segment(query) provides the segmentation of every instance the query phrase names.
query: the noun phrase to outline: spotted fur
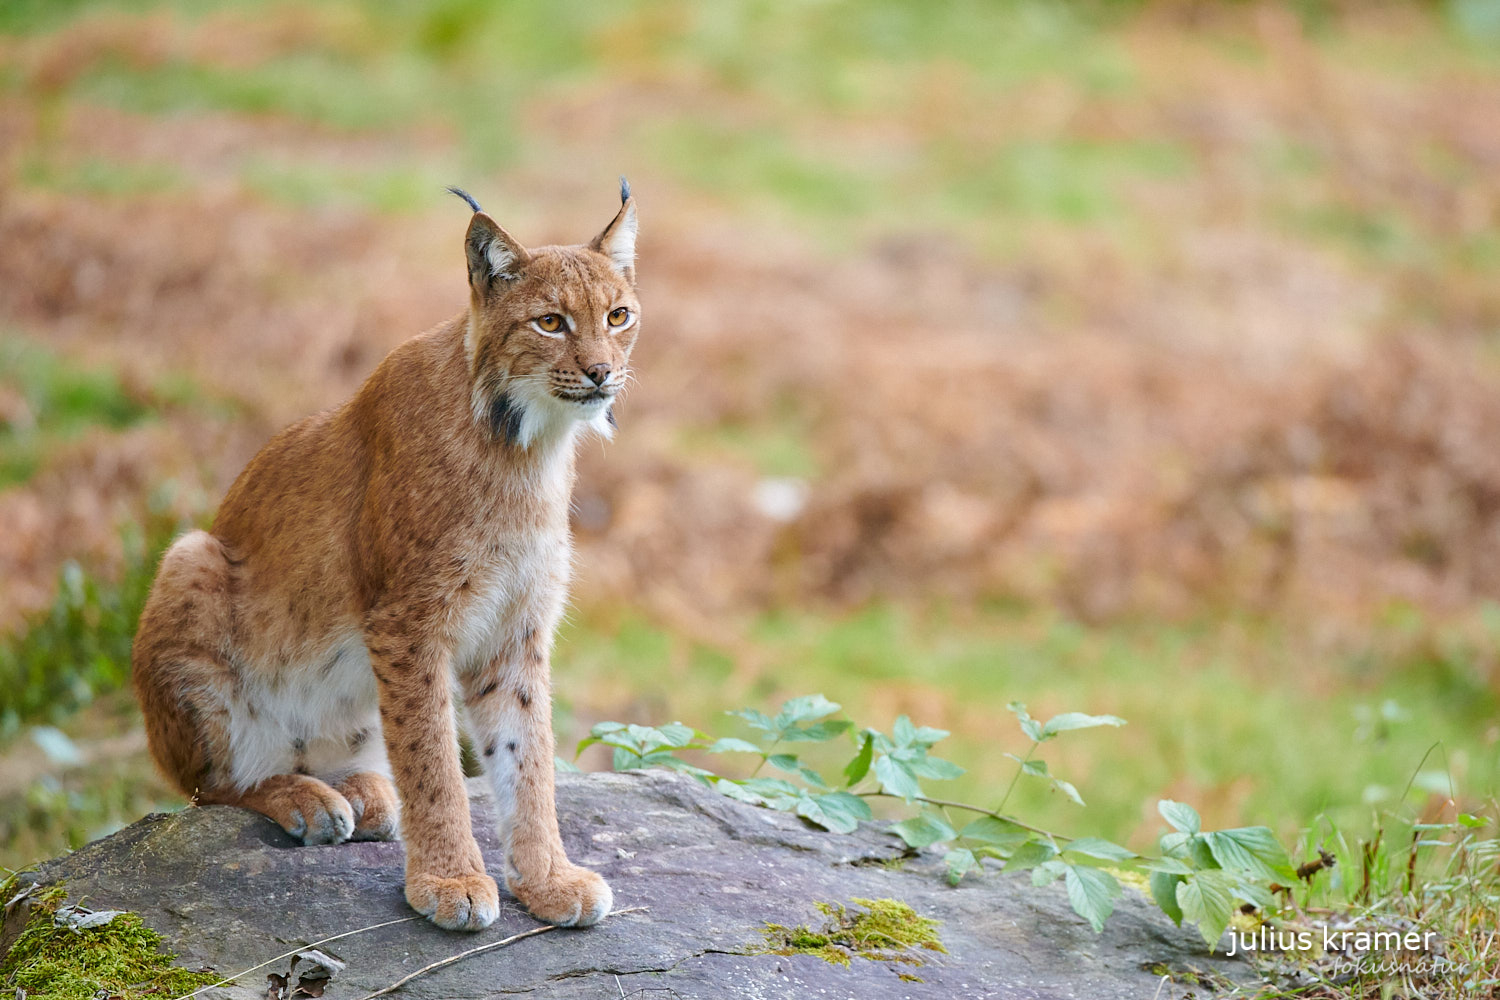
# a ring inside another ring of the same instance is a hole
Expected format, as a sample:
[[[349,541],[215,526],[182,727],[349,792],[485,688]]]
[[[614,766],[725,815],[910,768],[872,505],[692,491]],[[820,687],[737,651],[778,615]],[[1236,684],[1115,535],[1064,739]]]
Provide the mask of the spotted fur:
[[[465,240],[471,302],[466,313],[399,346],[350,400],[282,431],[252,460],[227,494],[211,531],[185,534],[164,555],[135,640],[132,666],[153,755],[165,773],[198,802],[239,804],[263,812],[307,844],[404,837],[407,897],[412,906],[444,928],[480,929],[498,916],[498,892],[473,839],[455,738],[456,692],[496,794],[509,890],[539,918],[564,925],[592,925],[611,908],[611,892],[599,875],[569,863],[558,835],[554,798],[549,657],[571,570],[568,513],[579,434],[613,432],[612,405],[625,384],[640,322],[634,270],[636,207],[627,190],[616,219],[588,246],[524,248],[465,196],[475,210]],[[550,313],[568,318],[563,335],[545,333],[535,320]]]

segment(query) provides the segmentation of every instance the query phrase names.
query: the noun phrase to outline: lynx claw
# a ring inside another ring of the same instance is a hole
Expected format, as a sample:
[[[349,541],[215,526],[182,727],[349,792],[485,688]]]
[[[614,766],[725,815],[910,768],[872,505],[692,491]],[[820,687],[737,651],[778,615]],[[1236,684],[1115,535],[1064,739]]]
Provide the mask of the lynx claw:
[[[424,874],[407,876],[406,897],[411,907],[444,929],[476,931],[484,929],[494,922],[499,912],[498,890],[495,881],[487,875],[481,874],[447,878]]]

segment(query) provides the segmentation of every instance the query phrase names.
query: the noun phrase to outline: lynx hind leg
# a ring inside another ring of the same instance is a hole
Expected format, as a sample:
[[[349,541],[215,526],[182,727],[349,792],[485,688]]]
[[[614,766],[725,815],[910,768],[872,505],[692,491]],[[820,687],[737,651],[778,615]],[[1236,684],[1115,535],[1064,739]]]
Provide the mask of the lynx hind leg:
[[[192,799],[228,783],[230,732],[229,702],[235,685],[232,670],[210,651],[221,649],[230,619],[230,567],[220,541],[204,531],[193,531],[177,539],[164,555],[141,618],[132,649],[132,679],[142,708],[150,753],[164,774]]]
[[[349,839],[357,841],[381,841],[398,839],[400,806],[394,786],[388,777],[375,772],[358,772],[336,784],[333,788],[348,801],[353,811],[355,826]]]

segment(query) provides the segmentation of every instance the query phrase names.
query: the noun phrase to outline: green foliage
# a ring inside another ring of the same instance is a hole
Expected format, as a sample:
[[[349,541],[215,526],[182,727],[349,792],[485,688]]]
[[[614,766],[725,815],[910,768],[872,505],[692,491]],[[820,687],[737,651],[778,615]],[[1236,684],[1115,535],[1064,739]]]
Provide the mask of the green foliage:
[[[123,540],[124,566],[117,582],[106,582],[86,574],[75,562],[65,564],[51,609],[31,619],[15,636],[0,639],[0,739],[11,735],[26,721],[59,720],[103,694],[127,684],[130,676],[130,648],[136,625],[148,594],[157,560],[178,525],[160,516],[142,533],[128,530]]]
[[[1158,809],[1173,829],[1161,839],[1162,857],[1144,858],[1125,847],[1096,836],[1069,838],[1031,825],[1002,812],[1018,780],[1033,776],[1082,806],[1074,785],[1052,775],[1036,751],[1065,732],[1126,724],[1118,716],[1065,712],[1044,721],[1034,719],[1019,702],[1008,706],[1031,745],[1025,756],[1009,755],[1018,767],[996,809],[930,797],[923,780],[953,780],[965,771],[930,751],[950,733],[897,717],[889,733],[833,717],[842,707],[819,694],[790,699],[773,718],[751,707],[729,712],[759,734],[757,743],[734,736],[714,737],[681,723],[652,727],[612,722],[598,723],[578,751],[600,742],[614,748],[616,770],[660,766],[682,771],[737,800],[796,814],[832,832],[850,832],[873,815],[865,800],[876,796],[901,801],[912,813],[888,828],[911,849],[941,847],[948,880],[953,885],[983,870],[989,858],[1011,871],[1030,870],[1038,887],[1062,878],[1071,907],[1099,932],[1123,891],[1116,872],[1148,876],[1152,897],[1171,919],[1196,924],[1211,948],[1218,942],[1240,900],[1265,909],[1273,906],[1271,883],[1296,881],[1286,851],[1268,828],[1254,827],[1205,832],[1195,809],[1164,799]],[[836,770],[844,785],[782,748],[782,744],[847,742],[853,747],[848,762]],[[750,754],[760,759],[747,778],[728,777],[678,757],[677,753]],[[950,818],[954,810],[974,816],[960,830]],[[788,778],[757,777],[767,763]],[[818,950],[827,947],[826,938],[799,927],[800,938],[819,937]]]
[[[174,955],[162,951],[163,939],[134,913],[120,913],[102,925],[75,930],[55,918],[66,899],[66,890],[56,885],[33,896],[27,924],[7,954],[0,961],[0,981],[20,995],[57,1000],[89,1000],[105,996],[122,1000],[139,1000],[146,997],[181,996],[218,981],[212,973],[190,971],[174,966]],[[13,897],[16,880],[12,877],[0,890],[6,901]]]

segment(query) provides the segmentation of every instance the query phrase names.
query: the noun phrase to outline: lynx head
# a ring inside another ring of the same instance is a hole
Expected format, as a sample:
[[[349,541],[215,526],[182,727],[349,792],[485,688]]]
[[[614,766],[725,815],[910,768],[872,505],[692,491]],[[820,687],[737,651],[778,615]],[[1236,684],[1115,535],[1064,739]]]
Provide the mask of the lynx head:
[[[465,341],[473,380],[472,399],[475,416],[509,444],[525,448],[535,442],[556,438],[580,423],[608,437],[614,424],[611,406],[630,378],[628,362],[639,332],[639,305],[635,288],[636,207],[628,185],[622,178],[621,207],[612,221],[587,246],[546,246],[528,249],[503,230],[467,193],[451,188],[475,210],[465,240],[471,301]]]

